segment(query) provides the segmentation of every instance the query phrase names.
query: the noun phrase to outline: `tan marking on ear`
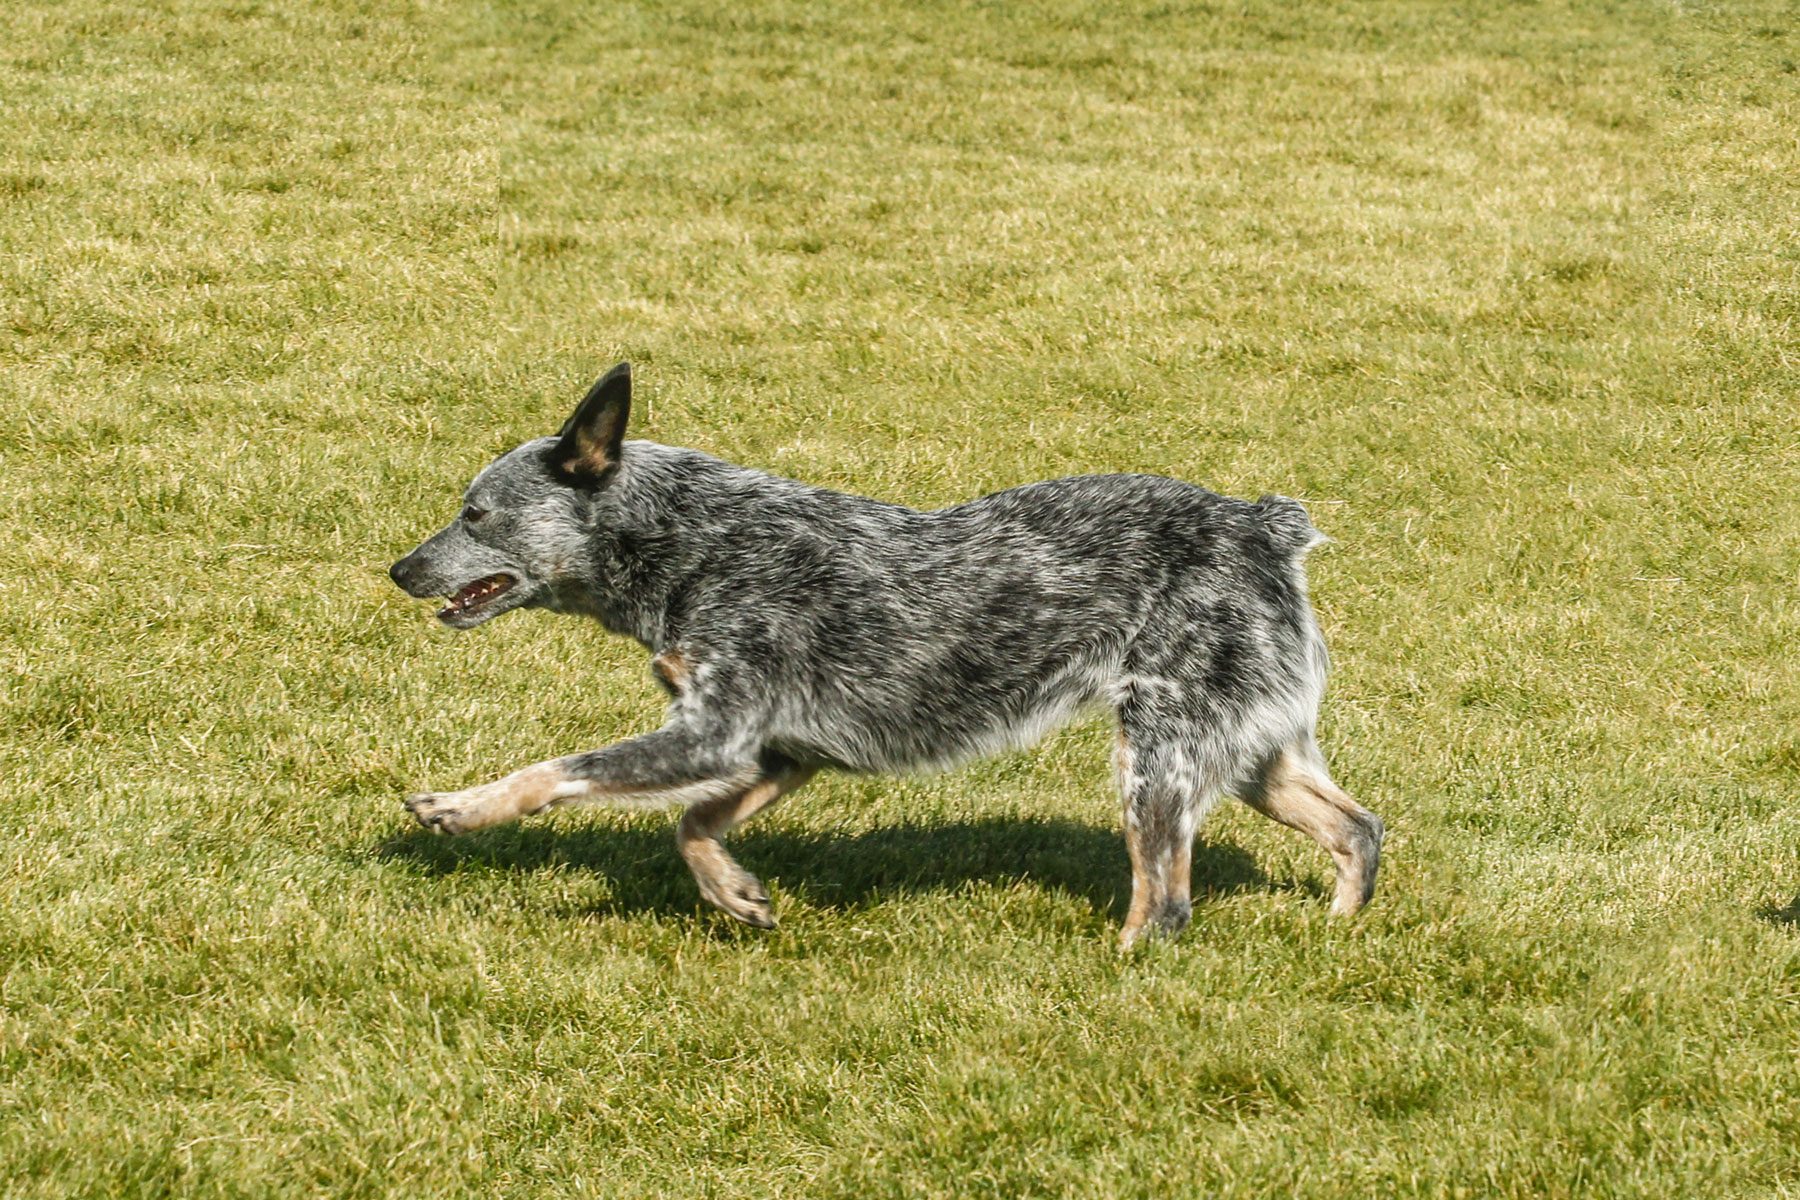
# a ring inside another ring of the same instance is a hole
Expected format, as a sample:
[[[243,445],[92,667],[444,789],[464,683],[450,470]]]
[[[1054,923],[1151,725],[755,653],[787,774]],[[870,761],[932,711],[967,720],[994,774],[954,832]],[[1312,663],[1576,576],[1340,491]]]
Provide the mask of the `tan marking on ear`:
[[[615,465],[615,459],[607,452],[612,442],[618,439],[622,431],[618,428],[622,414],[617,407],[611,407],[602,414],[598,428],[591,428],[585,423],[576,427],[571,436],[575,453],[565,458],[562,464],[563,471],[572,474],[599,475]]]
[[[613,464],[602,448],[596,448],[594,452],[567,459],[561,465],[563,472],[573,475],[592,474],[597,475],[609,468]]]

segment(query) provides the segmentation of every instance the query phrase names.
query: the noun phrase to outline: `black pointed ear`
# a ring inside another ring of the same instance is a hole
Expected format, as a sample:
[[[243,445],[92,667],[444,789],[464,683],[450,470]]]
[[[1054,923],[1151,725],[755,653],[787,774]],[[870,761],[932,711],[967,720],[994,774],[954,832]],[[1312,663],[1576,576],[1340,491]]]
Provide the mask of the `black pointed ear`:
[[[599,482],[618,464],[629,415],[631,387],[630,364],[622,361],[596,382],[561,430],[558,443],[549,456],[553,467],[572,482],[591,486]]]

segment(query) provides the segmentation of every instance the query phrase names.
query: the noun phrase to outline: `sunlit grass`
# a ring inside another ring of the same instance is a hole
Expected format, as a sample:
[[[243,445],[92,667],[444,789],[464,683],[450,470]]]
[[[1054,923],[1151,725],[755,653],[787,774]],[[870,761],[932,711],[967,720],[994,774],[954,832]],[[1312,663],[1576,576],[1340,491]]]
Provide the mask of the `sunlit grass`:
[[[0,1195],[1631,1196],[1800,1196],[1800,609],[1798,22],[1779,4],[893,6],[136,4],[14,4],[0,23],[0,530],[0,775]],[[927,506],[1077,470],[1158,470],[1240,495],[1300,494],[1335,542],[1311,562],[1336,667],[1323,736],[1342,783],[1388,821],[1389,855],[1376,904],[1355,924],[1325,920],[1329,867],[1313,846],[1235,806],[1212,818],[1196,856],[1196,921],[1182,942],[1121,961],[1111,950],[1127,877],[1100,725],[1063,731],[1036,752],[925,780],[821,779],[734,840],[775,896],[781,930],[757,935],[702,909],[663,819],[588,811],[449,841],[415,835],[397,804],[408,788],[460,786],[649,727],[660,708],[638,649],[542,613],[451,636],[386,582],[384,565],[447,516],[465,479],[497,450],[553,428],[596,371],[624,356],[639,365],[638,433],[846,489]]]

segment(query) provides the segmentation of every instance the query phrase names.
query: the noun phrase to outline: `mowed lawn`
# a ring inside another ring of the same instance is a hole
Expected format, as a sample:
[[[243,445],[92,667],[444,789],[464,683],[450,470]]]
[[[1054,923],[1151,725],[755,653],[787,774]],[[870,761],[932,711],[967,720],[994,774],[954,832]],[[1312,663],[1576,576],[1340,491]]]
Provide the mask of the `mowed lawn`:
[[[1048,4],[13,2],[0,26],[0,1196],[1790,1197],[1800,1190],[1800,16],[1787,3],[1215,3]],[[1321,733],[1341,783],[1387,820],[1389,850],[1376,902],[1354,922],[1326,918],[1330,867],[1316,847],[1231,802],[1203,828],[1189,933],[1126,958],[1113,948],[1129,880],[1102,719],[1060,732],[1036,751],[924,780],[822,778],[732,841],[776,897],[778,932],[745,931],[702,906],[662,816],[584,810],[452,840],[414,831],[398,801],[653,728],[661,708],[641,650],[570,619],[525,612],[456,636],[388,583],[385,565],[454,513],[463,483],[498,450],[553,430],[597,371],[627,356],[638,366],[637,434],[888,500],[935,506],[1060,473],[1167,472],[1235,495],[1296,494],[1333,539],[1310,564],[1336,666]]]

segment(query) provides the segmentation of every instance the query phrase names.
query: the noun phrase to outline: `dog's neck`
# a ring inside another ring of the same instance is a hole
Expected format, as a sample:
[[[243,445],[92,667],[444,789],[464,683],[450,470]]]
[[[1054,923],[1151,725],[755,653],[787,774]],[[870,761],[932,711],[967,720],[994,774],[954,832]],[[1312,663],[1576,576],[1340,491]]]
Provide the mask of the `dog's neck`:
[[[596,511],[584,584],[556,589],[551,608],[594,618],[611,632],[635,639],[650,649],[661,649],[676,638],[696,581],[704,576],[703,555],[687,532],[691,524],[709,525],[714,487],[711,472],[693,462],[670,462],[667,447],[630,442],[613,491]]]

